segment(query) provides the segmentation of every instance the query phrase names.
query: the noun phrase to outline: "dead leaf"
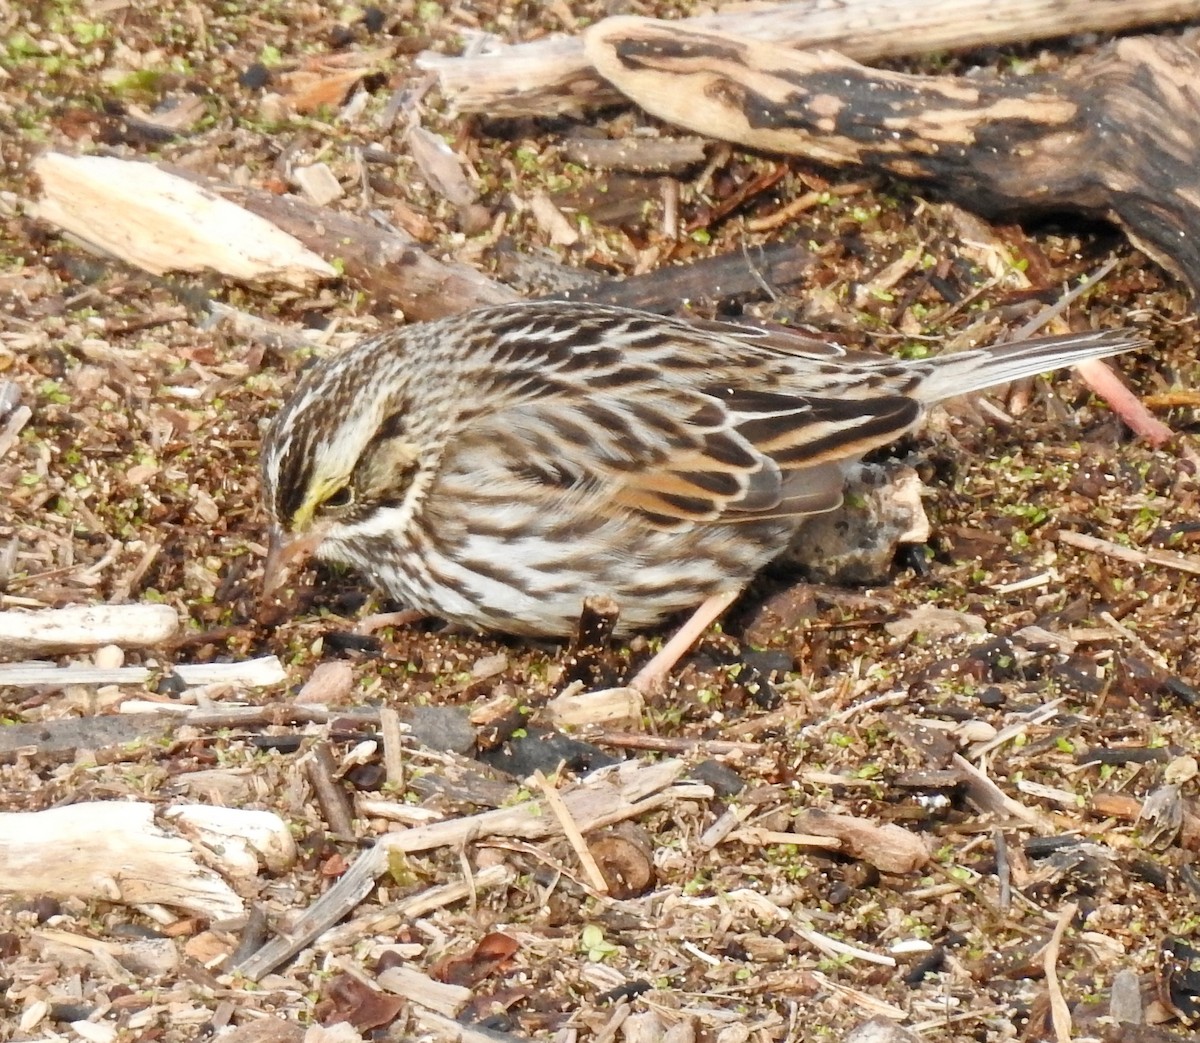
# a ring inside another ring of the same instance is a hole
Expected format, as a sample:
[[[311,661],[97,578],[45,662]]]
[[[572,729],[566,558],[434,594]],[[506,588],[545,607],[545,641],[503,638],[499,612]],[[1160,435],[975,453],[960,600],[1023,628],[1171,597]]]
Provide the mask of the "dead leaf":
[[[484,936],[469,955],[460,957],[447,957],[437,962],[430,970],[430,976],[439,981],[470,988],[495,973],[507,965],[518,948],[518,943],[511,937],[499,932],[492,932]]]
[[[347,1023],[362,1031],[384,1027],[392,1023],[404,1006],[404,999],[374,989],[350,975],[342,974],[328,981],[323,996],[317,1003],[316,1014],[323,1024]]]

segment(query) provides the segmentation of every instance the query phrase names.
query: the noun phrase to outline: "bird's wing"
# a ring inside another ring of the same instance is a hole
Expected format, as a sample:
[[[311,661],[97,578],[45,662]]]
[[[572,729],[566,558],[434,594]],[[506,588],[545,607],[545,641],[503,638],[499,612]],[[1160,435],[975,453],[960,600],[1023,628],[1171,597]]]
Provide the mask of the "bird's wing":
[[[760,390],[750,385],[777,375],[756,369],[750,356],[741,367],[728,365],[729,341],[699,332],[690,343],[654,320],[640,337],[637,330],[605,328],[590,335],[577,324],[559,340],[535,328],[524,341],[501,340],[500,366],[495,359],[472,380],[490,382],[486,410],[463,415],[455,469],[487,469],[493,497],[510,485],[514,498],[538,491],[561,497],[586,494],[598,510],[634,513],[655,527],[670,529],[705,522],[738,522],[827,511],[841,502],[843,463],[897,437],[917,420],[921,407],[909,396],[857,379],[831,381],[827,395]]]

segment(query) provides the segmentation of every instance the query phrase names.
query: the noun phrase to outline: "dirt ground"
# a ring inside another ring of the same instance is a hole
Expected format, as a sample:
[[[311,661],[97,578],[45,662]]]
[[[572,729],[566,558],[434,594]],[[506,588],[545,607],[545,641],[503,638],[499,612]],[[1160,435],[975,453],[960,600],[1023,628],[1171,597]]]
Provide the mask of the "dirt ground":
[[[277,813],[298,846],[294,861],[235,881],[248,913],[227,919],[46,889],[0,895],[0,1039],[196,1040],[230,1027],[288,1038],[299,1027],[347,1022],[366,1039],[454,1038],[458,1030],[386,975],[397,966],[466,988],[441,1013],[492,1039],[839,1040],[874,1017],[928,1040],[1054,1039],[1053,1013],[1070,1014],[1075,1039],[1190,1039],[1200,1012],[1197,762],[1200,751],[1200,509],[1194,390],[1200,386],[1193,307],[1180,285],[1108,227],[1065,218],[1021,225],[983,222],[905,184],[710,146],[702,162],[672,174],[614,174],[567,159],[565,138],[677,133],[627,108],[544,119],[456,117],[433,88],[388,120],[398,93],[424,81],[412,59],[429,48],[458,54],[471,30],[524,40],[625,11],[675,18],[696,4],[401,2],[378,9],[296,2],[131,5],[54,0],[0,10],[0,250],[0,411],[0,609],[112,603],[167,604],[185,623],[169,645],[125,652],[123,662],[153,668],[147,683],[13,685],[0,690],[5,726],[84,724],[73,743],[9,747],[0,768],[0,811],[20,815],[81,802],[224,803]],[[266,528],[257,472],[258,437],[305,363],[405,317],[348,277],[302,290],[205,276],[154,276],[86,252],[25,212],[39,192],[28,163],[46,149],[165,162],[231,184],[291,192],[297,166],[324,162],[342,188],[330,209],[383,215],[441,258],[460,260],[528,294],[565,287],[568,267],[609,280],[784,241],[813,254],[798,285],[693,305],[701,314],[750,315],[825,328],[845,343],[900,352],[946,350],[1011,331],[1112,257],[1117,263],[1065,316],[1076,327],[1138,325],[1154,345],[1115,364],[1177,436],[1159,449],[1139,442],[1070,375],[1035,381],[990,406],[956,403],[888,454],[922,475],[933,533],[929,546],[900,554],[882,586],[831,586],[773,572],[752,588],[723,623],[630,718],[557,734],[547,703],[577,677],[591,690],[616,686],[663,641],[660,633],[591,653],[447,631],[432,620],[362,632],[366,615],[392,609],[350,572],[312,568],[278,604],[259,603]],[[556,805],[528,775],[539,768],[564,794],[605,758],[643,765],[680,757],[688,774],[623,824],[596,826],[583,850],[566,836],[475,835],[410,853],[334,927],[253,981],[231,967],[257,916],[263,937],[284,933],[383,835],[537,800],[547,816]],[[380,708],[408,717],[430,707],[453,707],[475,745],[436,754],[408,740],[401,780],[384,763]],[[87,725],[135,700],[204,708],[211,715],[135,742],[89,741]],[[461,160],[473,199],[451,203],[411,155],[407,118],[443,136]],[[175,664],[234,663],[274,654],[286,679],[268,686],[175,684]],[[940,70],[984,66],[1014,76],[1048,68],[1096,40],[943,59]],[[294,335],[262,336],[209,313],[212,300]],[[414,913],[405,901],[466,880],[464,893]],[[346,67],[361,73],[330,101],[322,90]],[[815,191],[814,204],[771,222],[792,199]],[[667,235],[662,212],[677,203],[682,235]],[[910,251],[920,258],[893,282],[884,274]],[[327,705],[326,715],[289,712],[294,703]],[[351,809],[345,824],[329,821],[339,799]],[[254,719],[212,712],[261,706]],[[498,886],[470,882],[498,866]],[[893,842],[917,856],[889,862]],[[806,837],[839,835],[840,851]],[[1107,541],[1077,546],[1062,531]]]

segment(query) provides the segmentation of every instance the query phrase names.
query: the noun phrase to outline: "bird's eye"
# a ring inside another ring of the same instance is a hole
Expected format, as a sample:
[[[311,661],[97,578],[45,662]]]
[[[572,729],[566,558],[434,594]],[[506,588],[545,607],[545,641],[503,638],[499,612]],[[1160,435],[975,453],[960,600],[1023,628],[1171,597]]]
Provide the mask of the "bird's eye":
[[[354,497],[352,491],[348,485],[340,488],[326,498],[322,505],[323,507],[336,509],[350,506],[353,502]]]

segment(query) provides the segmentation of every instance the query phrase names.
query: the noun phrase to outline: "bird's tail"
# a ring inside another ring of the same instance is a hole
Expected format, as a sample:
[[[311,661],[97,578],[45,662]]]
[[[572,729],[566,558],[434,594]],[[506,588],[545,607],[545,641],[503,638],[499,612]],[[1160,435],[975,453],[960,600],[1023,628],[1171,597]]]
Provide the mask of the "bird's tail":
[[[930,367],[916,392],[917,397],[926,404],[1076,364],[1089,359],[1106,357],[1148,346],[1149,340],[1129,328],[1067,335],[1037,338],[944,355],[923,362]]]

